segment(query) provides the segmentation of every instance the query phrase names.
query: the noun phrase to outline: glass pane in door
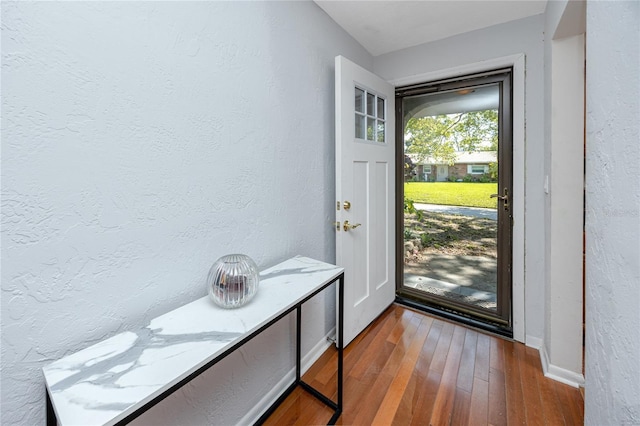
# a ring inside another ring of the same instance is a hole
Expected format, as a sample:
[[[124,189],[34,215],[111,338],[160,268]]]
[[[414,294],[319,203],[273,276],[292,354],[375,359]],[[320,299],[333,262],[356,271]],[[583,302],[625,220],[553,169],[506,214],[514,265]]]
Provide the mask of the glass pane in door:
[[[374,118],[368,117],[367,118],[367,135],[366,139],[371,141],[375,141],[376,139],[376,128],[375,124],[376,120]]]
[[[365,113],[364,108],[364,91],[361,89],[356,87],[355,90],[355,110],[356,112]]]
[[[356,113],[355,116],[355,137],[359,139],[365,139],[365,116]]]
[[[404,201],[404,287],[410,287],[439,302],[477,311],[496,312],[498,299],[498,216],[496,199],[490,196],[498,193],[499,85],[492,84],[480,87],[403,97],[405,166]]]
[[[377,117],[381,119],[384,119],[385,117],[385,100],[382,98],[378,97],[377,100]]]
[[[378,119],[377,124],[377,142],[385,143],[385,122]]]

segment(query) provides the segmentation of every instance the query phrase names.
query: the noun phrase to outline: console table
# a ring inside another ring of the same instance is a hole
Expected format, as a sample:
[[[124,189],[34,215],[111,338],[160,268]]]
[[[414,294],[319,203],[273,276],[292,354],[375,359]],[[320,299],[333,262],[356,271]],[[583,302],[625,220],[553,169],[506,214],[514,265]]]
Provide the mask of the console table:
[[[335,411],[329,423],[334,425],[342,411],[343,385],[343,349],[342,330],[344,288],[344,275],[343,268],[308,258],[297,256],[260,273],[260,286],[255,298],[242,308],[224,309],[217,306],[206,296],[150,321],[147,326],[137,331],[124,332],[52,363],[43,368],[46,384],[48,425],[111,425],[128,423],[205,371],[260,333],[293,311],[297,311],[296,332],[296,379],[257,423],[262,423],[295,388],[299,385]],[[300,345],[302,304],[335,282],[339,283],[336,289],[338,300],[337,348],[338,352],[337,379],[337,398],[335,402],[301,380],[301,350]]]

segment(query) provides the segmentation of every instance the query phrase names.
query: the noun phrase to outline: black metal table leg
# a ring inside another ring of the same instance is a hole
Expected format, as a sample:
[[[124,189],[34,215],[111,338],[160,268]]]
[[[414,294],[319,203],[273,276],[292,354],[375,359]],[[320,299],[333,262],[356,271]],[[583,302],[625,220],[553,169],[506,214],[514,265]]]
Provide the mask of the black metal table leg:
[[[335,412],[328,424],[332,425],[335,424],[342,413],[343,407],[343,350],[344,352],[343,336],[344,326],[343,328],[344,306],[344,276],[343,274],[339,277],[338,284],[338,323],[336,326],[338,359],[337,386],[337,403]]]
[[[296,383],[299,383],[301,378],[301,319],[301,315],[302,307],[303,306],[299,305],[296,310],[297,315],[296,316]]]
[[[47,426],[57,426],[58,422],[57,423],[57,418],[52,404],[50,396],[48,391],[45,386],[46,400],[46,422]]]

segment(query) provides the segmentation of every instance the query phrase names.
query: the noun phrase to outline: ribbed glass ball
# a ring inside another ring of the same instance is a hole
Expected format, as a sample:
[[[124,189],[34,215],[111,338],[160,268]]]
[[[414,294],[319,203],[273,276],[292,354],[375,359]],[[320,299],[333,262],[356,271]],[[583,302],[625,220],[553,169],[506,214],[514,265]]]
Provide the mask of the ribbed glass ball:
[[[221,257],[214,263],[209,272],[207,280],[209,291],[209,295],[214,302],[219,306],[225,308],[237,308],[242,306],[249,302],[255,295],[258,289],[259,279],[259,275],[257,265],[249,256],[242,254],[232,254]]]

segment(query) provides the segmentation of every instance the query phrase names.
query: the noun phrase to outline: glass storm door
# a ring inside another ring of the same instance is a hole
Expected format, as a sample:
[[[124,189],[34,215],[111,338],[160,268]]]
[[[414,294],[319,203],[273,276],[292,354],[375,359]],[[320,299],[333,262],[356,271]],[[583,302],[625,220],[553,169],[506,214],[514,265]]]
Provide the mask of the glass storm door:
[[[512,215],[511,211],[512,177],[511,70],[506,69],[467,77],[397,88],[396,93],[397,148],[404,156],[396,164],[403,164],[402,183],[396,187],[402,198],[397,231],[401,254],[396,258],[400,270],[398,290],[400,296],[461,318],[476,321],[503,334],[511,334],[511,305]],[[420,170],[435,170],[435,174],[426,174]]]

